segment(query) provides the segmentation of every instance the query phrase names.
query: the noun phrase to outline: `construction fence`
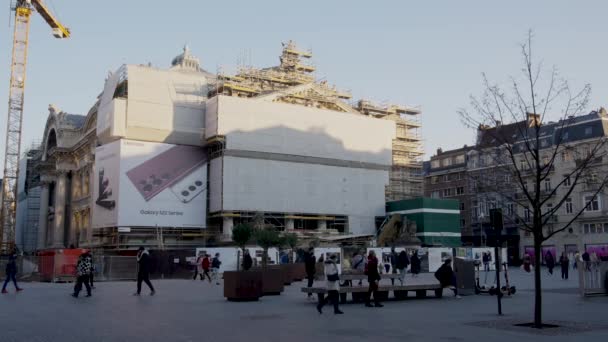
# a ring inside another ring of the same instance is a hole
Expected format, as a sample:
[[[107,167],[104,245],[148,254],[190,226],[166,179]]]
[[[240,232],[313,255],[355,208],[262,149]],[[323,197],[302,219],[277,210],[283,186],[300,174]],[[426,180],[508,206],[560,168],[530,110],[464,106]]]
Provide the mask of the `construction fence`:
[[[608,295],[608,261],[601,261],[593,262],[577,260],[577,266],[579,274],[579,288],[582,296],[604,295]]]
[[[18,273],[17,277],[18,281],[66,282],[75,281],[78,255],[70,255],[58,254],[56,255],[34,256],[20,256],[17,260]],[[97,255],[93,255],[94,281],[114,281],[135,280],[137,275],[137,260],[135,256]],[[158,279],[185,279],[193,277],[195,266],[191,264],[189,256],[170,255],[161,253],[151,253],[152,267],[151,278]],[[3,278],[8,257],[1,256],[0,261],[0,274]]]

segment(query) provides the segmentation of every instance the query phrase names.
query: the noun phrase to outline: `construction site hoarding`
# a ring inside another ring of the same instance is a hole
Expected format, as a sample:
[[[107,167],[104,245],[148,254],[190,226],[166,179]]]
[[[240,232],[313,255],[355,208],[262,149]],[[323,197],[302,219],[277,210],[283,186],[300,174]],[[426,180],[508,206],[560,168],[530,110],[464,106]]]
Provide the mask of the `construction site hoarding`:
[[[136,141],[122,139],[96,148],[95,156],[92,223],[93,228],[112,227],[161,227],[204,228],[206,223],[207,173],[207,155],[201,147]]]
[[[392,165],[392,142],[396,133],[395,122],[353,113],[340,112],[323,109],[270,101],[263,98],[257,99],[217,96],[208,100],[205,121],[205,137],[208,139],[218,135],[226,137],[226,150],[242,150],[343,160],[382,165]]]
[[[192,72],[186,73],[175,70],[162,70],[148,66],[132,65],[125,65],[107,77],[100,100],[97,117],[97,134],[100,142],[105,143],[124,138],[128,139],[176,144],[193,145],[201,145],[201,138],[204,128],[204,104],[208,91],[208,83],[207,74],[200,72]]]
[[[374,217],[384,215],[384,190],[388,180],[388,170],[326,165],[321,164],[262,159],[225,156],[211,160],[210,175],[210,211],[245,211],[299,213],[348,216],[349,233],[374,233]]]

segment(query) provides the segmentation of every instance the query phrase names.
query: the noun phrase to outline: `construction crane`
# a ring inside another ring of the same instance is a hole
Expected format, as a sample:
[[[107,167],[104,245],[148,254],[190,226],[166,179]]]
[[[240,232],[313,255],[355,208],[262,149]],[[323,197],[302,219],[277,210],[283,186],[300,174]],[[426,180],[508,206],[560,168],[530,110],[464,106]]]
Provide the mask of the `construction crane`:
[[[52,34],[57,38],[63,39],[70,37],[70,31],[57,20],[50,12],[42,0],[16,0],[11,9],[15,12],[13,44],[7,122],[5,152],[4,175],[2,182],[2,207],[0,213],[0,250],[4,253],[13,249],[15,241],[16,210],[17,200],[20,150],[26,74],[26,68],[30,19],[33,12],[38,12],[52,29]]]

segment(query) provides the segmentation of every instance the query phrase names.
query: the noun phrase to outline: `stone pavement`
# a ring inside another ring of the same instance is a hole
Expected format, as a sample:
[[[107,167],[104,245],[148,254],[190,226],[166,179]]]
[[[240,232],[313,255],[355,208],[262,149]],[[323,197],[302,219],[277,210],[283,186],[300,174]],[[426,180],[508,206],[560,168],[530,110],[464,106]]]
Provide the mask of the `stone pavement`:
[[[595,330],[572,335],[552,336],[537,335],[519,330],[503,330],[491,326],[495,323],[528,322],[532,319],[533,306],[532,275],[514,269],[511,273],[512,283],[518,287],[518,294],[503,301],[504,318],[496,316],[496,298],[485,295],[463,297],[459,300],[446,293],[444,298],[386,302],[384,308],[367,308],[359,304],[349,304],[341,306],[346,315],[334,316],[328,306],[321,316],[300,291],[301,283],[291,284],[281,296],[263,297],[258,303],[228,303],[222,296],[222,288],[205,282],[188,280],[172,280],[156,281],[157,295],[134,297],[135,282],[119,282],[99,283],[92,297],[75,299],[69,296],[73,284],[24,283],[25,292],[15,294],[12,288],[10,294],[0,296],[0,342],[25,341],[31,342],[62,341],[250,341],[468,341],[475,339],[498,341],[573,341],[608,336],[608,331],[596,327],[608,327],[608,297],[580,298],[576,288],[578,281],[574,275],[569,281],[562,281],[557,273],[551,278],[544,271],[544,315],[547,320],[585,322],[595,325]]]

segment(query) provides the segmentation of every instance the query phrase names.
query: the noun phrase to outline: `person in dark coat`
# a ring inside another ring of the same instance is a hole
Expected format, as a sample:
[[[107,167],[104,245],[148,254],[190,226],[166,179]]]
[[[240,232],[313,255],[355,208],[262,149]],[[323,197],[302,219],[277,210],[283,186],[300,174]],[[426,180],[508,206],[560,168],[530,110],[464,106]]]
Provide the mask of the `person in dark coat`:
[[[587,251],[583,251],[585,252],[582,255],[583,264],[584,264],[586,272],[591,270],[591,262],[590,255]]]
[[[250,269],[251,269],[252,265],[253,265],[253,261],[248,249],[245,249],[243,259],[242,265],[244,270],[246,271]]]
[[[86,297],[91,297],[90,276],[91,271],[92,267],[92,260],[87,252],[85,252],[79,256],[77,264],[77,277],[76,282],[72,296],[77,299],[79,293],[82,289],[83,283],[86,288],[87,293]]]
[[[396,265],[396,269],[400,276],[399,278],[401,282],[401,285],[403,285],[405,278],[407,268],[410,262],[410,261],[405,250],[402,250],[399,254],[397,258]]]
[[[555,260],[551,252],[549,251],[548,251],[545,256],[545,263],[548,269],[549,273],[550,274],[552,275],[553,274],[553,270],[555,266]]]
[[[6,278],[4,284],[2,288],[2,294],[9,293],[6,289],[9,282],[12,281],[17,292],[24,290],[18,286],[16,280],[17,270],[17,266],[16,262],[17,258],[17,254],[16,251],[12,251],[12,252],[9,256],[8,262],[5,269],[6,273]]]
[[[145,282],[151,291],[150,294],[152,297],[155,293],[155,290],[149,278],[151,269],[151,259],[148,251],[144,247],[140,247],[138,251],[137,258],[138,267],[137,278],[137,292],[133,295],[139,296],[141,292],[141,288],[142,282]]]
[[[419,251],[415,250],[410,260],[411,262],[411,272],[413,276],[414,277],[415,277],[420,273],[421,269],[421,261],[418,255],[418,252]]]
[[[453,291],[456,298],[462,298],[458,295],[458,291],[456,285],[456,279],[455,274],[451,266],[452,260],[449,258],[444,261],[442,266],[435,272],[435,277],[440,283],[443,288],[448,288]]]
[[[569,265],[569,259],[566,255],[565,252],[562,252],[562,254],[560,257],[559,261],[561,268],[561,277],[566,280],[568,279]]]
[[[369,285],[369,287],[366,299],[365,307],[373,307],[371,304],[371,298],[373,294],[375,307],[384,307],[380,303],[378,297],[378,290],[379,282],[381,278],[378,269],[378,260],[373,250],[369,252],[368,261],[366,267]]]
[[[316,272],[316,259],[314,255],[314,248],[310,247],[306,255],[305,260],[305,268],[307,276],[308,283],[307,285],[309,288],[313,286],[315,274]],[[308,299],[312,299],[312,293],[308,293]]]

